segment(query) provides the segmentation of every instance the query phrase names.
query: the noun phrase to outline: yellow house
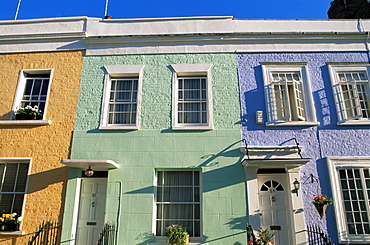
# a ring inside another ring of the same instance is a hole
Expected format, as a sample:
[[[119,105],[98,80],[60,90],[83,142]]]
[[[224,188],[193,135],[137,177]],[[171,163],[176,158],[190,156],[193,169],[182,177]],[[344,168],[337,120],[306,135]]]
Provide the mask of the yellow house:
[[[15,231],[4,231],[4,227],[0,227],[0,244],[25,244],[39,228],[42,223],[48,221],[62,221],[63,208],[68,171],[67,167],[60,163],[60,159],[68,159],[74,124],[83,58],[83,42],[84,36],[83,27],[88,18],[66,18],[47,20],[0,21],[0,33],[7,33],[1,35],[0,42],[0,152],[0,213],[15,213],[23,219],[19,228]],[[36,119],[18,120],[16,113],[18,109],[28,105],[32,107],[37,106],[41,113]]]

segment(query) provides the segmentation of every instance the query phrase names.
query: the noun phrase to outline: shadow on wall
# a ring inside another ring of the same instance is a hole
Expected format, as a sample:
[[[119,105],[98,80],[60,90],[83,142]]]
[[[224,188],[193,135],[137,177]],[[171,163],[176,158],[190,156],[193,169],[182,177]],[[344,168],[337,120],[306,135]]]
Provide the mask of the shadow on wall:
[[[216,168],[202,173],[203,179],[207,183],[209,179],[209,184],[204,184],[203,188],[203,192],[208,192],[245,182],[245,172],[243,171],[243,167],[240,163],[243,156],[239,149],[240,140],[225,148],[219,152],[214,154],[208,154],[201,157],[201,159],[206,159],[200,164],[196,166],[189,166],[188,169],[199,168],[215,167]],[[221,157],[232,157],[238,159],[235,164],[217,168],[219,161],[216,160]],[[149,194],[154,193],[154,186],[148,186],[143,188],[138,189],[125,193],[128,194]]]
[[[12,113],[12,111],[9,111],[9,112],[5,114],[0,116],[0,120],[10,120]]]
[[[136,240],[139,241],[144,241],[135,245],[146,245],[151,242],[152,242],[154,238],[154,234],[150,232],[145,232],[143,233],[138,236],[137,236]]]
[[[61,182],[65,182],[67,181],[68,173],[68,168],[66,167],[62,167],[58,168],[30,175],[29,180],[29,184],[27,192],[27,194],[33,193],[44,189],[51,185]]]

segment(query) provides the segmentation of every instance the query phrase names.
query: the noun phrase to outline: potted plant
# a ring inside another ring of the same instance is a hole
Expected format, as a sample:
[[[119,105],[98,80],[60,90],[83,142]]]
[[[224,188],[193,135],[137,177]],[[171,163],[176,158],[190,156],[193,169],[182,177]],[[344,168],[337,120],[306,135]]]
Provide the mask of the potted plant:
[[[167,232],[167,238],[168,238],[167,242],[172,245],[187,245],[189,242],[189,235],[185,228],[179,225],[175,224],[171,225],[166,228]]]
[[[271,232],[267,229],[260,229],[262,228],[258,229],[258,234],[257,236],[258,238],[256,242],[260,245],[273,245],[273,241],[272,238],[275,234]]]
[[[17,108],[16,112],[15,110],[16,120],[38,120],[42,119],[42,111],[38,109],[38,106],[36,105],[33,107],[29,105],[25,106],[27,107]]]
[[[329,198],[325,195],[318,195],[314,194],[314,201],[312,202],[319,214],[321,218],[322,219],[326,211],[328,205],[331,204],[332,204],[332,198]]]
[[[0,231],[15,231],[19,230],[19,225],[20,225],[22,221],[22,217],[18,216],[17,213],[9,214],[10,213],[5,213],[1,215],[0,220]]]

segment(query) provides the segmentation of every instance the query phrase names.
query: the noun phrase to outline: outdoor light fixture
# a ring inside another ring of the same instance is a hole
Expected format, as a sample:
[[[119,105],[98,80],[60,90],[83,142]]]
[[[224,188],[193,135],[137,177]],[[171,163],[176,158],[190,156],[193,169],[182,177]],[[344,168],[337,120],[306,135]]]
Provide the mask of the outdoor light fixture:
[[[300,183],[297,179],[296,177],[295,180],[293,183],[295,192],[298,198],[298,191],[300,188]]]
[[[90,165],[86,171],[85,170],[85,174],[87,177],[91,177],[94,173],[94,172],[91,168],[91,167]]]

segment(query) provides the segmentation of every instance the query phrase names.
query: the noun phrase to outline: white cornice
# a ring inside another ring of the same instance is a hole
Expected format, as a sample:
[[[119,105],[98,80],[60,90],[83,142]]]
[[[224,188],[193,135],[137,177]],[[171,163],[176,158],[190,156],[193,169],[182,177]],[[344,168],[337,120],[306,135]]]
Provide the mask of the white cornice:
[[[366,51],[369,40],[370,20],[267,20],[235,19],[229,16],[211,17],[185,17],[141,19],[121,19],[103,20],[98,18],[74,17],[9,21],[0,21],[0,52],[4,53],[17,52],[31,52],[86,49],[86,55],[103,55],[165,53],[185,53],[196,52],[201,53],[220,52],[305,52]]]

